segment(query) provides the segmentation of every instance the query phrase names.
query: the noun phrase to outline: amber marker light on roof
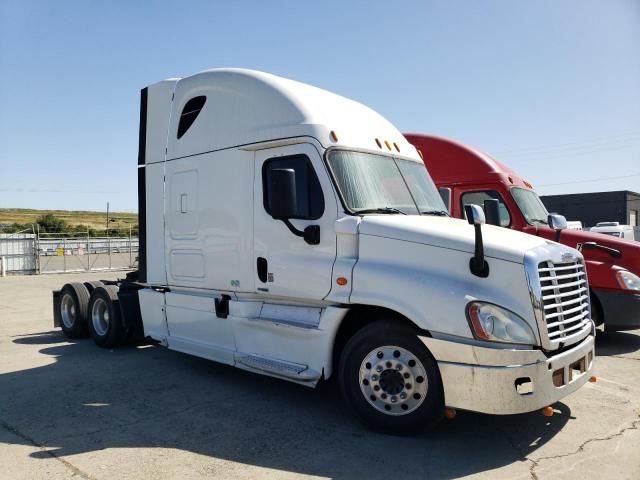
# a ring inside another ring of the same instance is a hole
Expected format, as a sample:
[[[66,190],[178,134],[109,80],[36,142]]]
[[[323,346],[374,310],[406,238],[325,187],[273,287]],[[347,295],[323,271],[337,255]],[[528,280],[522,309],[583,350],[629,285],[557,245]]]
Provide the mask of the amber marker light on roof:
[[[382,148],[382,145],[379,139],[377,138],[376,137],[375,141],[379,148]]]
[[[330,137],[333,142],[337,142],[338,140],[338,138],[335,132],[335,131],[332,130],[330,133]]]
[[[397,152],[400,152],[400,150],[397,144],[397,143],[394,142],[393,144]]]
[[[421,150],[420,149],[416,149],[417,152],[422,160],[424,160],[424,158]]]
[[[389,151],[391,151],[391,147],[389,142],[386,139],[385,142],[384,142]]]

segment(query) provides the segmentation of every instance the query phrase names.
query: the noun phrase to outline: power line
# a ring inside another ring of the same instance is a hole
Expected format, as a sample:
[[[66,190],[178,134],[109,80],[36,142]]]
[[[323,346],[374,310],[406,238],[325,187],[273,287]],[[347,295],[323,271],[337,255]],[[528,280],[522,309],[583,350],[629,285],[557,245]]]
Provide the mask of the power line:
[[[537,186],[544,187],[566,185],[572,184],[587,183],[591,183],[603,181],[623,179],[640,176],[640,172],[635,174],[630,174],[622,176],[610,177],[603,177],[595,179],[581,180],[565,182],[560,183],[548,184],[541,184]]]
[[[548,151],[569,150],[604,147],[611,144],[629,143],[630,142],[634,143],[640,140],[640,132],[635,132],[624,134],[612,135],[608,137],[602,137],[586,141],[579,141],[555,144],[541,145],[495,151],[491,153],[498,155],[518,155],[535,154]]]

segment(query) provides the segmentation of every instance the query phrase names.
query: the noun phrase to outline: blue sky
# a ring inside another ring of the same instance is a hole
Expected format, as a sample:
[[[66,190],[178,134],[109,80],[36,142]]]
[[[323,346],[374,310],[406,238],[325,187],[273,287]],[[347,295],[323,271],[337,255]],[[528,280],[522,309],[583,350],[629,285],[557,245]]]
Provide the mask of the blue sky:
[[[229,66],[253,68],[300,80],[361,101],[380,112],[404,131],[430,132],[460,140],[496,156],[532,182],[541,194],[622,189],[640,191],[640,2],[635,0],[427,1],[410,2],[160,1],[58,1],[0,0],[0,207],[103,209],[109,200],[112,210],[137,210],[136,174],[139,89],[166,77],[185,76],[207,68]]]

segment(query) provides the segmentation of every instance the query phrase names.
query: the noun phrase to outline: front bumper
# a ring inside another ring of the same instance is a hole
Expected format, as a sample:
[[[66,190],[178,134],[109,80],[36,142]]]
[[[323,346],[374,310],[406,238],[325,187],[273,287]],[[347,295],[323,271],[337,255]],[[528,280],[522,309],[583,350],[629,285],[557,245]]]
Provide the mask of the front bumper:
[[[627,330],[640,328],[640,294],[621,293],[599,290],[593,291],[602,305],[604,316],[604,322],[606,330]]]
[[[593,372],[594,346],[594,336],[590,335],[572,348],[554,356],[548,358],[539,350],[525,350],[490,348],[425,337],[419,337],[437,360],[443,383],[446,406],[490,414],[515,414],[533,411],[552,404],[575,391],[587,382]]]

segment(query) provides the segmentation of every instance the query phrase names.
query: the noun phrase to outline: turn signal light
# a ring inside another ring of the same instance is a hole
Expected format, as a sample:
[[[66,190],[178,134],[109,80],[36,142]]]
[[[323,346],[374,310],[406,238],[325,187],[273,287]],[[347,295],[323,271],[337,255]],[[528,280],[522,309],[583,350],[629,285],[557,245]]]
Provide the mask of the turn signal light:
[[[594,383],[596,383],[597,379],[598,378],[594,375],[589,378],[589,382]]]
[[[445,407],[444,414],[444,415],[447,419],[451,420],[455,418],[457,413],[455,409],[450,407]]]
[[[550,406],[546,406],[548,407],[544,407],[542,411],[543,415],[547,417],[552,417],[554,413],[553,408]]]
[[[336,279],[336,283],[340,286],[348,285],[347,284],[348,282],[347,278],[343,277],[339,277]]]

